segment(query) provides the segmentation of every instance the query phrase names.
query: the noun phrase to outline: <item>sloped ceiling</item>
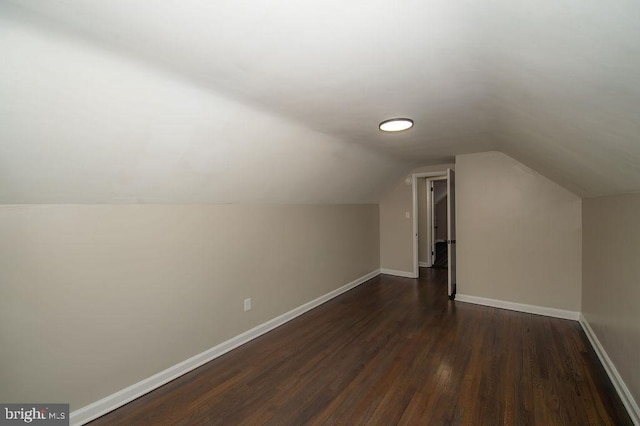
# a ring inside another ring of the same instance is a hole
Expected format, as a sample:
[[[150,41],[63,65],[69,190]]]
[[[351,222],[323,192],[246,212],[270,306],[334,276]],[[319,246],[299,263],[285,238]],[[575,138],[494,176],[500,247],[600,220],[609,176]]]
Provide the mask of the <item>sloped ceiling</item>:
[[[417,165],[451,161],[456,154],[494,150],[507,153],[584,197],[640,191],[640,2],[634,1],[601,2],[578,0],[555,2],[515,1],[324,1],[86,0],[25,0],[0,3],[0,203],[236,202],[374,202],[388,184]],[[411,116],[417,125],[406,133],[391,135],[378,132],[377,123],[392,116]]]

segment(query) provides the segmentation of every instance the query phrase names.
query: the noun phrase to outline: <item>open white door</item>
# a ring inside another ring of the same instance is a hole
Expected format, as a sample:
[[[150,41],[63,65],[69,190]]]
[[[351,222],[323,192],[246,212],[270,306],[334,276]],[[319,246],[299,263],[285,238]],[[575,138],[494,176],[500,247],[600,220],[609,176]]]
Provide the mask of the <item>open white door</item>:
[[[447,184],[448,198],[447,213],[448,217],[447,228],[448,266],[448,294],[450,299],[454,299],[456,292],[456,239],[455,216],[455,172],[451,169],[447,169]]]
[[[431,179],[427,179],[427,189],[428,211],[428,230],[429,240],[428,242],[429,246],[428,250],[430,262],[429,266],[433,266],[435,264],[436,256],[436,244],[435,246],[436,239],[435,216],[435,208],[434,185],[434,181]]]

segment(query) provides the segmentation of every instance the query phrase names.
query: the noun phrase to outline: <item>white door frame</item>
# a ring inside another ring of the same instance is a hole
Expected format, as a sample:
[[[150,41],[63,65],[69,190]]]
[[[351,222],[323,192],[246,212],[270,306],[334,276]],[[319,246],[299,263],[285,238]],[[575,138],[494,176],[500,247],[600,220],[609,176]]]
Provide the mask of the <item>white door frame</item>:
[[[413,211],[413,277],[418,279],[419,275],[418,243],[418,205],[417,182],[417,178],[440,177],[442,176],[447,177],[447,171],[445,171],[416,173],[412,174]]]

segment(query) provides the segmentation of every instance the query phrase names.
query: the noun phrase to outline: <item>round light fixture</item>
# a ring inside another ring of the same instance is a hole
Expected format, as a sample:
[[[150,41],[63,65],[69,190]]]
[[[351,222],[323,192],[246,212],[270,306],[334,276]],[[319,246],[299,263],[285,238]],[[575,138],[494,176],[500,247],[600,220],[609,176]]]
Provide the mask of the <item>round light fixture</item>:
[[[386,132],[397,132],[409,129],[409,128],[413,127],[414,121],[408,118],[395,118],[389,119],[384,121],[379,124],[379,129]]]

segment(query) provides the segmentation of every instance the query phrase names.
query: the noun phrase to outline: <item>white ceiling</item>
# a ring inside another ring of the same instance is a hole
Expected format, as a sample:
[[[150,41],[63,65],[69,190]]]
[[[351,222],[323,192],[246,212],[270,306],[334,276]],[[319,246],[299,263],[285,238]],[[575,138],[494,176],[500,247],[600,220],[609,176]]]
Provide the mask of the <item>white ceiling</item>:
[[[3,203],[111,202],[374,202],[386,185],[416,165],[451,161],[455,154],[493,150],[504,151],[584,197],[640,191],[640,1],[571,0],[547,2],[529,0],[455,1],[324,1],[86,0],[18,0],[0,3],[0,199]],[[378,132],[377,123],[392,116],[409,116],[417,125],[406,133],[391,135]]]

